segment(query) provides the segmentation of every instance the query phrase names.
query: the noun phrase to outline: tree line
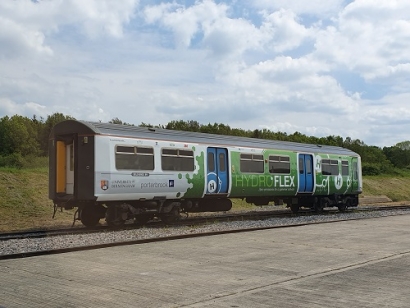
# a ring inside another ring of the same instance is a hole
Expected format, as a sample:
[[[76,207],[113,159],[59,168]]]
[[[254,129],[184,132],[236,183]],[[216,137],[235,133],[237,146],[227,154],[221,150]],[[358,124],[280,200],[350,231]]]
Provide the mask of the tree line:
[[[264,139],[344,147],[358,153],[362,159],[362,169],[364,175],[397,174],[410,169],[410,141],[404,141],[390,147],[384,147],[370,146],[358,139],[345,138],[338,136],[317,137],[304,135],[299,132],[288,134],[284,132],[275,132],[265,129],[245,130],[231,127],[222,123],[202,124],[193,120],[186,121],[185,120],[172,121],[165,125],[153,125],[142,122],[139,126],[206,133]],[[34,116],[30,118],[18,115],[4,117],[0,119],[0,167],[15,167],[20,168],[26,166],[28,162],[40,157],[45,159],[48,155],[48,141],[50,133],[54,125],[62,121],[75,118],[59,113],[55,113],[45,118]],[[117,118],[113,118],[110,123],[125,125],[134,125],[122,121]]]

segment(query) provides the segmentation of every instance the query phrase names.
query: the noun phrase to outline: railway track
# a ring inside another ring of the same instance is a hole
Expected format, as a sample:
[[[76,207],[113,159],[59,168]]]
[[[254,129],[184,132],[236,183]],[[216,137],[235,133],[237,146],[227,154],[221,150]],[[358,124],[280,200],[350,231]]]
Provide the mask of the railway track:
[[[186,218],[182,217],[179,221],[175,222],[172,226],[195,226],[211,223],[229,221],[263,219],[286,217],[291,217],[296,216],[287,209],[282,210],[269,210],[246,212],[233,212],[224,214],[198,215]],[[106,226],[100,226],[93,228],[87,228],[82,226],[76,227],[41,230],[34,230],[5,233],[0,233],[0,241],[16,239],[40,238],[65,235],[80,234],[86,234],[99,232],[112,231],[130,230],[143,227],[141,225],[130,223],[128,223],[120,227],[114,228]],[[373,206],[353,208],[348,212],[355,212],[376,211],[387,210],[410,209],[410,206],[406,205],[397,205],[393,206]],[[327,209],[320,213],[315,213],[310,210],[300,210],[299,215],[315,215],[320,214],[325,215],[336,214],[340,212],[336,209]],[[144,225],[145,227],[156,228],[161,228],[167,226],[164,222],[154,220]]]
[[[325,223],[363,218],[356,215],[362,213],[401,210],[410,212],[410,206],[402,205],[396,206],[377,206],[361,207],[347,211],[346,213],[341,213],[336,210],[326,210],[321,213],[312,213],[310,210],[302,211],[297,215],[291,214],[289,210],[258,211],[254,212],[238,213],[232,213],[221,215],[204,215],[185,218],[172,225],[167,225],[159,221],[152,221],[143,228],[134,224],[127,224],[120,228],[114,229],[103,226],[91,229],[82,227],[76,227],[67,229],[43,230],[24,232],[4,233],[0,235],[0,245],[7,245],[7,242],[19,242],[21,246],[27,245],[28,248],[16,253],[5,253],[0,250],[0,259],[7,259],[59,253],[74,251],[126,245],[179,239],[198,236],[212,235],[278,228],[300,226],[315,223]],[[41,240],[48,241],[56,237],[82,237],[82,235],[88,235],[96,234],[101,237],[114,237],[118,234],[129,232],[134,233],[148,230],[154,232],[158,235],[141,238],[129,237],[124,240],[115,240],[110,242],[96,243],[91,243],[84,245],[76,245],[69,247],[49,247],[45,249],[34,250],[29,248],[30,241]],[[228,222],[265,221],[273,218],[284,219],[299,219],[298,222],[274,225],[251,227],[247,226],[241,227],[235,227],[222,230],[212,231],[200,230],[202,228]],[[181,234],[172,234],[175,229],[187,229]],[[325,222],[323,219],[315,220],[317,216],[327,217]],[[345,217],[345,214],[353,214],[353,217]]]
[[[223,214],[197,215],[185,218],[183,214],[180,220],[172,224],[166,224],[159,220],[153,220],[144,225],[144,227],[154,228],[161,228],[167,226],[183,226],[200,225],[217,222],[239,220],[264,219],[286,217],[292,216],[292,213],[287,209],[285,210],[259,211],[247,212],[235,212]],[[114,228],[102,225],[92,228],[87,228],[82,226],[76,227],[54,229],[42,230],[32,230],[28,231],[4,233],[0,234],[0,241],[15,239],[38,238],[75,234],[84,234],[109,231],[114,231],[130,230],[143,227],[140,225],[132,223],[128,223],[122,226]],[[308,215],[313,213],[308,210],[301,210],[298,215]]]

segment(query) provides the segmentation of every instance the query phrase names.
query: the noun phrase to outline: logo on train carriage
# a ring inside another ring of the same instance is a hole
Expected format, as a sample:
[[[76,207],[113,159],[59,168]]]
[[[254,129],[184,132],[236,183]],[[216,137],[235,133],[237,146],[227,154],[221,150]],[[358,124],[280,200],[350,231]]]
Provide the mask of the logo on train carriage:
[[[215,193],[217,188],[217,185],[215,180],[210,180],[208,183],[208,191],[211,193]]]
[[[335,176],[335,187],[338,191],[339,190],[342,188],[343,184],[343,178],[341,174],[337,175],[339,176]]]
[[[109,181],[107,180],[101,180],[100,185],[101,189],[103,190],[107,190],[109,186]]]

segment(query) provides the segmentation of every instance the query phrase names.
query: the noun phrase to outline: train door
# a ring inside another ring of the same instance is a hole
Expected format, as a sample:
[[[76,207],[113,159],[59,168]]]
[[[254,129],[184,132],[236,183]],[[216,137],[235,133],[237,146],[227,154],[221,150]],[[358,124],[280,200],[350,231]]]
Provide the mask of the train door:
[[[74,194],[74,143],[72,142],[67,144],[65,141],[57,141],[56,154],[56,192],[59,193],[70,194]]]
[[[361,191],[361,189],[359,186],[359,163],[357,158],[353,158],[352,161],[352,190],[355,191]]]
[[[66,194],[73,194],[74,192],[74,144],[72,143],[67,145],[66,146],[66,190]]]
[[[303,193],[309,193],[313,192],[314,181],[313,156],[309,154],[299,154],[299,159],[298,163],[299,167],[299,188],[298,192]]]
[[[219,148],[209,147],[207,151],[207,194],[226,194],[228,191],[228,160],[227,149],[223,148]]]

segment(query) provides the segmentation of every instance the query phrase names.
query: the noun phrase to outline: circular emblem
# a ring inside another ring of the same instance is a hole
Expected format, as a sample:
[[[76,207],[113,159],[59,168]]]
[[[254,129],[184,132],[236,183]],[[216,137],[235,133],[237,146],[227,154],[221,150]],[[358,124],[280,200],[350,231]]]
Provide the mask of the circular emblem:
[[[337,190],[340,190],[342,188],[343,182],[343,178],[339,173],[339,175],[335,177],[335,186]]]
[[[210,193],[214,193],[216,191],[217,185],[216,181],[214,180],[210,180],[208,183],[208,190]]]

